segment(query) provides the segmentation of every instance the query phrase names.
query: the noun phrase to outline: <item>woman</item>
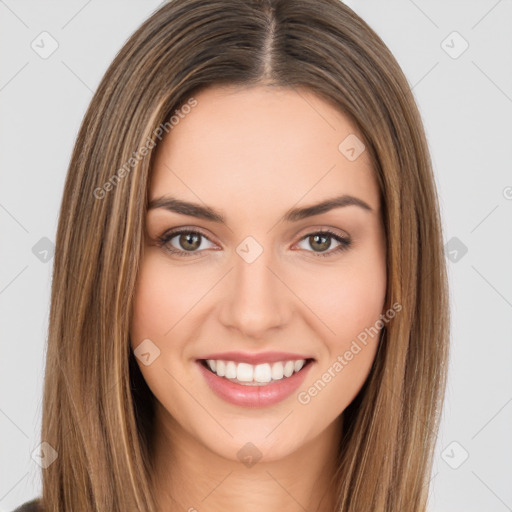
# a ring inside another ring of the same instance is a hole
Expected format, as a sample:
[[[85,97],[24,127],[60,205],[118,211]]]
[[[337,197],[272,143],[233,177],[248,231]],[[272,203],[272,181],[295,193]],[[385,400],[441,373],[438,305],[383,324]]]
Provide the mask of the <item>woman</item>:
[[[73,153],[65,187],[57,235],[44,394],[42,440],[54,456],[43,469],[43,497],[19,510],[95,510],[110,511],[211,510],[426,511],[429,477],[444,391],[449,337],[447,287],[436,189],[421,119],[405,77],[384,43],[354,12],[337,0],[263,0],[241,1],[172,0],[148,19],[124,45],[105,75],[86,114]]]

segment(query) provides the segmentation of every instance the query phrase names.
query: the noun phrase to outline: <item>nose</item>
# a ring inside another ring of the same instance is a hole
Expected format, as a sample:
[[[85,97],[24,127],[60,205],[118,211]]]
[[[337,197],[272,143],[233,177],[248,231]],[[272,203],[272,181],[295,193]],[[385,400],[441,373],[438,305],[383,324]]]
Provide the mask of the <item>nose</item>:
[[[291,293],[281,280],[275,262],[271,260],[271,250],[266,250],[251,264],[235,253],[234,257],[234,267],[226,284],[223,293],[220,317],[222,324],[226,327],[240,331],[244,337],[249,337],[257,339],[264,339],[269,337],[273,330],[284,327],[291,316],[293,306],[290,297]]]

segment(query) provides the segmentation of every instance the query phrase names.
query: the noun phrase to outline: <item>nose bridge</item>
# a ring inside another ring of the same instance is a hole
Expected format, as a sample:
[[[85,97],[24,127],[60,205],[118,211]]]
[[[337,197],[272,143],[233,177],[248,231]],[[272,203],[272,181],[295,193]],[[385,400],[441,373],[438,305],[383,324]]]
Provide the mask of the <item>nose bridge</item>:
[[[264,248],[250,236],[238,246],[234,255],[234,268],[232,274],[232,281],[224,298],[222,317],[223,322],[226,326],[235,327],[247,335],[256,337],[265,336],[265,332],[273,328],[282,326],[286,322],[289,306],[284,295],[283,286],[274,274],[275,260],[271,249]]]

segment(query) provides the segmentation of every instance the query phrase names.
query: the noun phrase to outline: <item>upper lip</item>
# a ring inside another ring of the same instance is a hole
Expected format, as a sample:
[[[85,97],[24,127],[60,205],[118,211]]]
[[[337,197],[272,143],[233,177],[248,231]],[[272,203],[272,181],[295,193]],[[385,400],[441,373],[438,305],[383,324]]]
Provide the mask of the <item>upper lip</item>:
[[[268,352],[254,353],[232,352],[225,352],[223,353],[217,353],[211,354],[198,358],[198,360],[208,360],[208,359],[229,361],[238,362],[242,362],[254,365],[264,363],[269,363],[293,360],[312,359],[312,357],[310,356],[285,352]]]

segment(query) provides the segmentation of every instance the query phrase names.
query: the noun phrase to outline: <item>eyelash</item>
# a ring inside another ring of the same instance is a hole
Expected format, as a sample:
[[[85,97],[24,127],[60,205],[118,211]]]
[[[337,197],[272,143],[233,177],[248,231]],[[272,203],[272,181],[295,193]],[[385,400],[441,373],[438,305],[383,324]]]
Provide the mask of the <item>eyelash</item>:
[[[197,235],[211,241],[208,237],[199,231],[192,229],[178,229],[164,234],[157,238],[157,244],[159,247],[163,247],[172,254],[182,257],[187,257],[195,255],[198,251],[183,251],[169,245],[170,240],[176,236],[184,233]],[[327,235],[331,238],[333,238],[341,244],[333,250],[329,250],[325,252],[306,251],[308,252],[312,252],[317,256],[324,257],[328,257],[346,250],[350,247],[352,243],[350,239],[345,238],[334,232],[328,229],[323,230],[310,233],[301,238],[300,241],[314,235]]]

